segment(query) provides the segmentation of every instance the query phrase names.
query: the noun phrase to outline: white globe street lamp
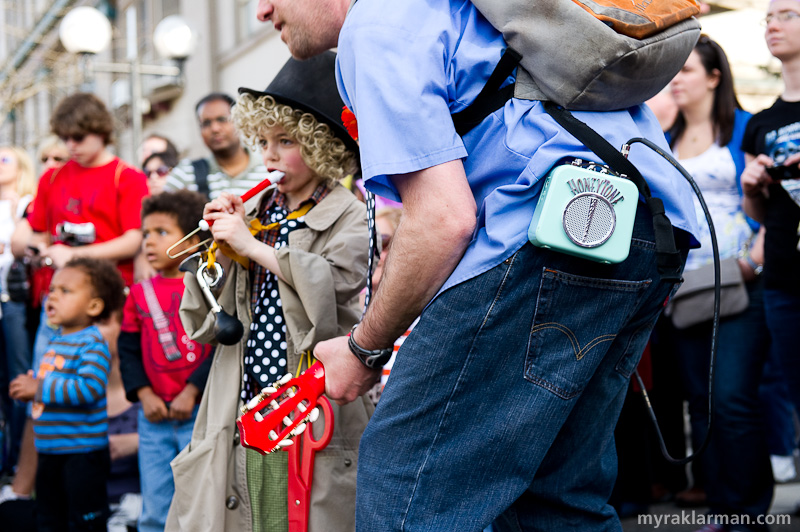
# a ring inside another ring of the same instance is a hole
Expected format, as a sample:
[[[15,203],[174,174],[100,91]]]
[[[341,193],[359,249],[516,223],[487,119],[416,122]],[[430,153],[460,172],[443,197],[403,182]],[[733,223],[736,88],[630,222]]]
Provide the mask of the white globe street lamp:
[[[96,54],[104,50],[110,42],[112,33],[112,27],[107,17],[94,7],[84,6],[71,10],[63,19],[59,28],[59,37],[66,50],[72,53],[87,53]]]
[[[171,15],[166,17],[156,26],[153,36],[153,40],[156,51],[163,57],[178,60],[184,60],[193,52],[196,45],[196,34],[185,20],[180,15]]]
[[[160,56],[177,61],[177,66],[151,65],[140,65],[138,54],[138,35],[136,6],[129,6],[126,11],[127,57],[129,63],[93,63],[92,57],[106,49],[110,42],[112,34],[112,27],[107,17],[94,7],[83,6],[72,9],[63,19],[59,28],[59,37],[66,50],[72,53],[81,54],[83,71],[86,78],[91,79],[95,71],[128,74],[130,78],[131,139],[133,146],[133,154],[137,150],[142,128],[142,86],[141,75],[173,76],[179,79],[178,83],[182,85],[183,63],[193,51],[196,44],[196,34],[181,16],[174,15],[164,18],[156,27],[153,37],[154,45]]]

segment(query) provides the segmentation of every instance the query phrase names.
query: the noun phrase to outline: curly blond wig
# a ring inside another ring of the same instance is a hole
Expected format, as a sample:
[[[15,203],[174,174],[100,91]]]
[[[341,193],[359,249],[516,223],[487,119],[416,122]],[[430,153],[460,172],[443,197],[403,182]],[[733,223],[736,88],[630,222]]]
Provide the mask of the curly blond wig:
[[[358,170],[358,160],[356,154],[347,149],[343,141],[336,136],[328,125],[318,120],[313,114],[276,102],[273,97],[266,95],[258,97],[248,93],[239,95],[237,103],[232,109],[232,115],[235,125],[252,149],[259,150],[259,141],[262,134],[273,127],[282,126],[289,135],[299,143],[301,156],[306,165],[329,185]]]

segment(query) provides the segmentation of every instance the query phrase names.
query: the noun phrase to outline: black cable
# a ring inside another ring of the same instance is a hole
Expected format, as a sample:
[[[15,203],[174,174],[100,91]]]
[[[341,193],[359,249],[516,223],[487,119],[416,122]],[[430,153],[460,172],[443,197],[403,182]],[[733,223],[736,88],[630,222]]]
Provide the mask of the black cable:
[[[717,349],[717,338],[720,316],[720,297],[721,293],[720,274],[720,261],[716,235],[710,213],[699,188],[691,176],[674,157],[649,140],[642,138],[632,138],[626,144],[626,148],[635,143],[642,143],[660,155],[674,166],[689,183],[699,201],[709,227],[712,247],[714,268],[714,293],[715,297],[712,324],[711,350],[709,368],[708,415],[707,433],[700,447],[693,451],[691,455],[681,459],[676,459],[671,456],[668,451],[650,400],[638,371],[634,372],[636,379],[642,391],[648,413],[657,435],[662,454],[668,462],[679,465],[686,464],[695,458],[708,447],[711,436],[713,421],[713,409],[714,371]]]

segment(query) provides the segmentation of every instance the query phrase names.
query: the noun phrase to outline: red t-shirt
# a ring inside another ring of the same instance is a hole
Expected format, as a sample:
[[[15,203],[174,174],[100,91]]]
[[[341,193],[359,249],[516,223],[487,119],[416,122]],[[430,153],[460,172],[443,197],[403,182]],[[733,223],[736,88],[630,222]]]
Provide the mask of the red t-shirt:
[[[154,290],[163,313],[169,322],[169,327],[173,334],[182,357],[175,361],[168,361],[159,342],[153,320],[150,314],[141,283],[132,286],[123,311],[122,332],[141,333],[142,361],[145,372],[155,393],[166,402],[171,401],[186,385],[187,380],[204,359],[210,354],[212,349],[210,345],[197,343],[189,338],[184,329],[179,316],[179,308],[184,289],[183,278],[164,278],[159,275],[152,279]]]
[[[34,231],[50,233],[54,238],[57,234],[57,225],[62,222],[81,223],[90,222],[94,224],[96,233],[95,243],[105,242],[118,237],[127,231],[141,228],[141,201],[148,193],[145,174],[116,158],[102,166],[90,168],[81,166],[73,161],[68,161],[60,170],[49,170],[39,180],[38,190],[28,220]],[[119,261],[118,267],[129,287],[133,281],[133,260]]]

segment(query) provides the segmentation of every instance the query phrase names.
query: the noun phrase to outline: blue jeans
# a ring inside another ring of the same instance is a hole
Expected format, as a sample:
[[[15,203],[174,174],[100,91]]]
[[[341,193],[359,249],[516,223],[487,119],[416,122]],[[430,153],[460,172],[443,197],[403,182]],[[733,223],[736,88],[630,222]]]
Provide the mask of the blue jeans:
[[[9,301],[2,303],[2,323],[9,374],[10,380],[21,374],[25,374],[31,367],[31,348],[26,327],[26,317],[27,311],[25,303]]]
[[[774,488],[759,390],[764,367],[770,357],[770,339],[765,320],[763,279],[748,284],[749,306],[743,313],[721,320],[718,336],[718,349],[714,380],[714,426],[709,447],[701,458],[706,480],[705,487],[711,512],[723,514],[749,514],[755,520],[758,515],[767,514],[771,503]],[[711,336],[711,322],[672,332],[688,397],[692,434],[693,448],[697,449],[707,434],[708,412],[708,379]]]
[[[580,530],[584,532],[620,530],[619,518],[607,501],[613,488],[617,467],[613,433],[629,382],[665,300],[675,286],[660,281],[655,265],[652,227],[647,210],[640,205],[630,257],[619,265],[604,265],[525,245],[513,256],[487,272],[440,294],[429,306],[400,351],[377,409],[362,437],[359,454],[356,517],[358,530],[479,532],[493,522],[497,530]]]
[[[769,289],[765,291],[764,300],[767,322],[774,346],[781,358],[780,362],[785,375],[790,397],[796,409],[800,413],[800,358],[797,354],[799,337],[798,332],[798,324],[800,324],[800,296],[777,290]]]
[[[794,406],[790,398],[789,392],[779,354],[776,349],[772,349],[765,365],[759,392],[767,434],[768,451],[771,455],[786,456],[792,455],[797,446],[794,422]]]
[[[157,423],[151,423],[146,419],[141,409],[138,414],[139,447],[138,451],[143,507],[138,523],[138,532],[163,532],[169,508],[174,492],[174,482],[170,462],[191,440],[192,431],[198,409],[196,406],[190,419],[184,421],[168,420]],[[196,489],[203,489],[201,485]]]
[[[26,327],[26,315],[27,311],[25,303],[8,301],[1,303],[2,309],[2,324],[5,343],[5,355],[9,382],[19,375],[24,374],[31,368],[31,348]],[[16,463],[26,415],[26,404],[15,401],[11,403],[10,422],[10,431],[11,435],[10,450],[10,463]]]

